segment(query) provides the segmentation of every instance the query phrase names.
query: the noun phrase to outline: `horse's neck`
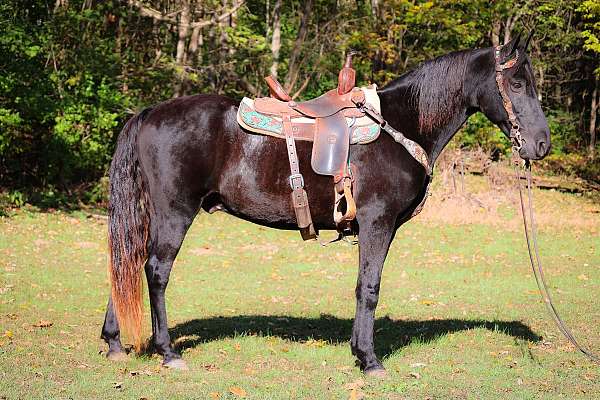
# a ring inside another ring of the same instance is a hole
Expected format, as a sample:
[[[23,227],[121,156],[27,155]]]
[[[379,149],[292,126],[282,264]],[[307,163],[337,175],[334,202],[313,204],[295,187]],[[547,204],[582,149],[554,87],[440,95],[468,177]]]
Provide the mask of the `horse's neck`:
[[[437,139],[427,151],[432,164],[433,164],[439,155],[465,122],[471,114],[468,110],[466,105],[459,110],[457,110],[453,117],[446,125],[435,130],[432,134]]]
[[[419,143],[427,152],[432,165],[446,146],[465,122],[478,109],[472,104],[476,93],[476,88],[471,84],[463,85],[462,97],[449,115],[446,121],[438,126],[430,132],[420,132],[418,103],[413,92],[416,74],[408,73],[379,91],[383,116],[389,124],[403,133],[406,137]],[[471,72],[471,65],[467,65],[466,78]]]

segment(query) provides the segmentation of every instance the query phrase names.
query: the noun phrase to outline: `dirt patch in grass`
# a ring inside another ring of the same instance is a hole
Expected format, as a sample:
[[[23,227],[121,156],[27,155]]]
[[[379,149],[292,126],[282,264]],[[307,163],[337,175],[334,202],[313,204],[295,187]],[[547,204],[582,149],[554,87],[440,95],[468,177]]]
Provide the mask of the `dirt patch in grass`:
[[[504,227],[513,230],[522,229],[521,211],[518,191],[513,181],[507,181],[493,184],[488,177],[465,175],[464,190],[459,186],[456,191],[447,182],[441,181],[433,184],[432,193],[422,213],[417,218],[423,221],[442,224],[481,224]],[[533,194],[535,215],[537,224],[540,230],[559,229],[577,229],[588,230],[593,234],[597,233],[600,228],[600,205],[594,201],[594,197],[586,194],[567,194],[552,190],[542,190],[534,189]]]

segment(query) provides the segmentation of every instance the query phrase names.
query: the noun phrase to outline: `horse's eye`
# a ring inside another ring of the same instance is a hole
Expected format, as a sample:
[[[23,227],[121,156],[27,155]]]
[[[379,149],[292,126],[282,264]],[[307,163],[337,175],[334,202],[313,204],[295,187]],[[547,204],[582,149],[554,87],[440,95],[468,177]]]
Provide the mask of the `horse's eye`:
[[[515,82],[514,84],[513,82],[513,87],[516,89],[520,89],[522,86],[523,85],[519,82]]]

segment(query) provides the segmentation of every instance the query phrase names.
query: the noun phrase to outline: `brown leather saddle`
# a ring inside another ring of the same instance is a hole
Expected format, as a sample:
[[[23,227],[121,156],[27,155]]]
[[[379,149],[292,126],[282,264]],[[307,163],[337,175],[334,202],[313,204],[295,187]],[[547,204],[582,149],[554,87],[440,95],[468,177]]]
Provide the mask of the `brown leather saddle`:
[[[364,117],[366,113],[357,106],[365,103],[365,93],[360,89],[355,87],[355,72],[352,66],[352,53],[346,57],[345,63],[338,76],[338,87],[327,92],[319,97],[303,102],[295,102],[273,76],[265,78],[270,89],[271,97],[257,98],[253,100],[253,109],[244,110],[244,103],[240,104],[240,113],[246,118],[256,118],[255,132],[269,134],[278,137],[285,138],[291,172],[289,180],[292,191],[292,202],[297,222],[304,240],[316,238],[317,233],[312,222],[303,176],[300,174],[295,144],[295,140],[304,140],[313,142],[311,160],[311,166],[317,174],[332,176],[334,185],[334,219],[339,233],[347,233],[351,231],[351,223],[356,215],[356,205],[352,196],[353,168],[349,162],[350,137],[351,131],[348,121]]]

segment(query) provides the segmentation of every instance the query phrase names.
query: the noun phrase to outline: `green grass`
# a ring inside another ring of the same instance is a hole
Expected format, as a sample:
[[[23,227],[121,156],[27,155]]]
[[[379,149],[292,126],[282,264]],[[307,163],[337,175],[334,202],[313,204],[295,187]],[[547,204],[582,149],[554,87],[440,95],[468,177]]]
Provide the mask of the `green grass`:
[[[376,326],[376,349],[390,375],[387,380],[366,379],[354,365],[349,345],[354,306],[354,291],[357,269],[357,248],[342,242],[325,248],[313,243],[302,243],[297,232],[283,232],[252,225],[223,214],[200,215],[190,231],[172,272],[167,298],[172,337],[191,368],[188,372],[161,370],[159,357],[130,355],[127,363],[110,363],[99,352],[106,349],[99,337],[109,287],[106,272],[106,226],[104,221],[86,217],[84,213],[18,211],[0,219],[0,398],[131,399],[238,398],[235,387],[243,390],[249,399],[291,399],[388,398],[392,399],[501,398],[598,398],[600,394],[600,369],[578,353],[558,333],[540,301],[528,265],[521,231],[504,222],[518,218],[518,214],[501,204],[498,223],[448,224],[426,215],[407,224],[398,233],[385,266]],[[559,309],[585,344],[600,352],[600,305],[597,299],[600,279],[600,215],[594,211],[583,217],[596,219],[596,224],[541,228],[540,243],[547,273]],[[569,194],[537,194],[559,205],[559,211],[578,213],[593,205]]]

